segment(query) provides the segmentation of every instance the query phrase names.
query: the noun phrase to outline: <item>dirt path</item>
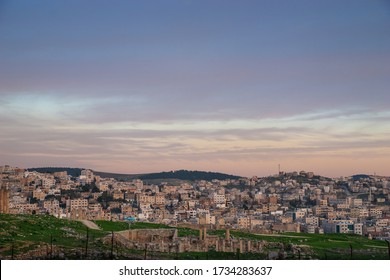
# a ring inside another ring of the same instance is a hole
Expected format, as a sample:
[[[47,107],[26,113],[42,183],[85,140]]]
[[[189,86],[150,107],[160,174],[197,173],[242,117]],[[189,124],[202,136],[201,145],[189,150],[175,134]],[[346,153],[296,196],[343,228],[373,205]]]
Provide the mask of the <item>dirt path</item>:
[[[101,230],[98,225],[91,221],[87,220],[81,220],[81,222],[89,228],[92,229],[97,230]]]
[[[389,247],[385,246],[381,246],[369,245],[365,245],[363,246],[375,248],[381,248],[386,249]]]

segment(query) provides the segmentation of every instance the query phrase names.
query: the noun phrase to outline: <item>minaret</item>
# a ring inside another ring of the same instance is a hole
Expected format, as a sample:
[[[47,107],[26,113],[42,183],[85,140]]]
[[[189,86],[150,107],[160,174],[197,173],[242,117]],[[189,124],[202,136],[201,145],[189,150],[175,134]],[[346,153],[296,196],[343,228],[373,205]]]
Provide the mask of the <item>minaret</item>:
[[[369,218],[371,218],[371,210],[372,202],[372,198],[371,185],[369,188],[368,206]]]
[[[369,188],[369,197],[368,198],[370,206],[372,201],[372,196],[371,185]]]

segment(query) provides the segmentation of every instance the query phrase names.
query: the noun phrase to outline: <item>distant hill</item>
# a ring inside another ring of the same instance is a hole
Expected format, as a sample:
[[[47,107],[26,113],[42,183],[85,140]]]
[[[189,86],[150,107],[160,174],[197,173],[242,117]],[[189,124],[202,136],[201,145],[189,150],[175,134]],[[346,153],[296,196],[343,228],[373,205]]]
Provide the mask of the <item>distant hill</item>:
[[[73,176],[73,177],[77,177],[81,175],[81,170],[83,170],[82,168],[78,168],[60,167],[40,167],[38,168],[29,168],[26,170],[30,171],[34,171],[42,173],[51,173],[58,172],[67,171],[67,174]]]
[[[132,180],[134,179],[149,180],[162,179],[160,180],[169,179],[174,179],[188,181],[204,180],[209,181],[216,179],[219,180],[234,179],[238,179],[243,177],[238,176],[215,172],[197,171],[181,170],[173,171],[156,173],[142,174],[126,174],[112,173],[97,171],[92,171],[97,175],[103,178],[114,178],[118,180]],[[63,171],[67,171],[69,176],[70,175],[75,177],[80,176],[82,168],[56,167],[42,167],[38,168],[30,168],[26,170],[31,171],[35,171],[43,173],[51,173]]]
[[[357,180],[370,178],[371,177],[370,175],[362,174],[357,174],[352,176],[353,180]]]
[[[239,179],[243,177],[238,176],[221,173],[215,172],[195,171],[181,170],[177,170],[179,171],[175,171],[156,173],[140,175],[139,179],[143,180],[154,179],[175,179],[192,181],[201,180],[205,180],[210,181],[214,179],[220,180],[233,179]]]
[[[98,171],[93,171],[95,175],[99,176],[103,178],[114,178],[118,180],[131,180],[139,178],[140,175],[134,174],[127,174],[113,173]]]

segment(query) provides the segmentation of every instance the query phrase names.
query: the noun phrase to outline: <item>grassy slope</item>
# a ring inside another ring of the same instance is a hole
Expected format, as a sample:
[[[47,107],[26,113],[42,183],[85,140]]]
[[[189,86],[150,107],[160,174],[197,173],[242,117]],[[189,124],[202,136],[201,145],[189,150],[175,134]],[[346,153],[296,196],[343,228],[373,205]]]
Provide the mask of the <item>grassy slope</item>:
[[[54,245],[71,248],[82,248],[85,244],[87,229],[82,223],[75,221],[62,220],[51,216],[31,215],[10,215],[0,214],[0,256],[6,256],[11,254],[11,244],[14,244],[15,253],[27,251],[39,245],[50,244],[52,239]],[[247,238],[255,240],[264,240],[270,242],[277,242],[286,244],[303,245],[310,246],[313,250],[315,254],[314,258],[326,259],[350,259],[350,245],[353,249],[353,259],[387,259],[387,245],[385,241],[371,240],[364,237],[355,235],[335,234],[327,234],[319,235],[315,234],[293,233],[289,233],[278,235],[259,235],[231,230],[231,236],[235,238]],[[124,222],[96,221],[102,230],[89,230],[89,238],[90,242],[108,234],[113,231],[129,230],[129,223]],[[228,253],[211,252],[209,253],[189,253],[181,254],[183,258],[207,258],[214,259],[235,258],[234,254]],[[130,229],[143,228],[171,228],[165,225],[137,222],[130,224]],[[178,228],[179,236],[198,236],[199,231],[185,228]],[[207,232],[212,235],[225,236],[225,231],[221,230]],[[240,256],[243,258],[257,258],[257,256]]]
[[[69,248],[77,248],[84,245],[87,233],[87,229],[81,222],[58,219],[52,216],[34,215],[10,215],[0,214],[0,246],[2,249],[0,255],[7,255],[11,254],[11,246],[14,245],[14,252],[15,254],[24,252],[38,247],[47,244]],[[106,232],[93,230],[89,230],[89,235],[90,239],[97,238],[104,236]]]

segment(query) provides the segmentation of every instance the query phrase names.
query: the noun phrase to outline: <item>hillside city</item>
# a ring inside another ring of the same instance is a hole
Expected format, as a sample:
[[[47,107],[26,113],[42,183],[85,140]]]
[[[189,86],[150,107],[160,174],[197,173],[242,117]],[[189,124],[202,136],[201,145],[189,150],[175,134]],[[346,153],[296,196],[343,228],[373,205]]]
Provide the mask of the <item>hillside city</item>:
[[[92,170],[87,169],[81,170],[81,175],[76,177],[68,175],[66,171],[47,173],[32,171],[6,165],[0,168],[1,192],[0,213],[50,215],[63,219],[83,220],[139,221],[177,226],[187,226],[192,228],[231,229],[260,233],[300,232],[321,234],[326,233],[344,233],[362,235],[382,240],[390,238],[390,178],[382,176],[370,176],[364,175],[333,179],[324,177],[308,172],[284,172],[271,176],[207,181],[201,180],[176,184],[162,181],[158,184],[147,184],[140,179],[122,180],[97,176]]]

